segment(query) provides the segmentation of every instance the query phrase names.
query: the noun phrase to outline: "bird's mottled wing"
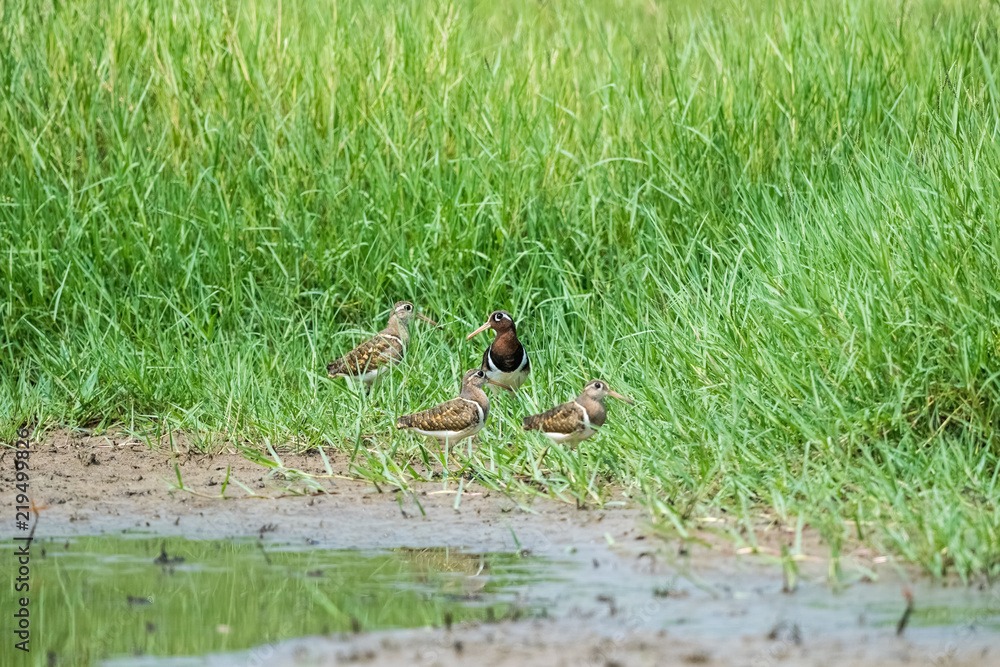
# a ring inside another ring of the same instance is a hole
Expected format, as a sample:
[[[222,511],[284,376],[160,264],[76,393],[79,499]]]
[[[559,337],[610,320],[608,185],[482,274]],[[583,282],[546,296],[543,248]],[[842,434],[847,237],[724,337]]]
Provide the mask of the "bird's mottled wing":
[[[555,433],[570,434],[583,428],[582,411],[577,403],[570,401],[557,406],[543,413],[524,418],[522,427],[526,430],[537,430],[549,433]]]
[[[398,362],[403,357],[403,349],[400,342],[392,338],[378,335],[362,343],[341,358],[328,364],[327,369],[330,376],[359,376],[387,365]]]
[[[456,398],[424,411],[399,417],[397,423],[397,428],[416,428],[428,431],[461,431],[479,423],[480,413],[475,403],[461,398]]]

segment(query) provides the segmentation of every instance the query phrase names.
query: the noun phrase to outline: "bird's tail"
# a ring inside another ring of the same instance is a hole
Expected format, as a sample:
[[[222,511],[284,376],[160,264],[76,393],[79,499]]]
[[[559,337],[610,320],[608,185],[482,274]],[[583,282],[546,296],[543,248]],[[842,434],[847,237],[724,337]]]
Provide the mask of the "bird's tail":
[[[409,428],[412,424],[412,415],[404,415],[397,418],[396,429],[402,429]]]
[[[527,431],[536,430],[540,425],[542,420],[541,419],[542,415],[531,415],[524,418],[522,424],[523,429]]]

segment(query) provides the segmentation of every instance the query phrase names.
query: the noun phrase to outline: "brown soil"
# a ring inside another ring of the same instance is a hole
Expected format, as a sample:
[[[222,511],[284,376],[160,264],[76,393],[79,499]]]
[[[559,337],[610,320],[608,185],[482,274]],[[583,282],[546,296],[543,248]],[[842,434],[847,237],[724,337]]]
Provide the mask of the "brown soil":
[[[542,498],[513,498],[468,482],[456,511],[456,483],[425,483],[406,493],[351,478],[348,460],[328,452],[335,477],[319,479],[323,490],[317,494],[307,483],[271,471],[231,450],[214,455],[189,453],[182,437],[174,440],[173,449],[155,451],[122,435],[92,436],[57,432],[41,435],[31,455],[31,499],[40,510],[37,537],[67,537],[137,530],[199,539],[266,535],[286,541],[321,539],[327,548],[380,548],[448,545],[478,551],[512,551],[519,547],[540,555],[561,556],[578,550],[605,570],[639,579],[684,570],[707,582],[750,576],[777,590],[783,578],[773,559],[739,555],[731,543],[707,529],[685,542],[663,540],[646,521],[646,513],[639,507],[580,510],[568,504]],[[740,633],[713,637],[678,626],[658,631],[612,612],[430,630],[382,631],[346,637],[303,638],[230,656],[207,656],[191,664],[242,664],[497,665],[797,665],[996,664],[1000,638],[990,634],[963,635],[960,643],[897,636],[885,628],[860,628],[852,634],[797,637],[779,628],[769,633]],[[899,586],[898,573],[869,550],[857,548],[845,557],[842,567],[862,566]],[[828,566],[819,538],[807,532],[807,557],[798,564],[803,575],[822,577]],[[280,454],[284,467],[324,476],[326,467],[318,451],[304,454]],[[762,534],[762,552],[775,554],[789,536],[779,528]],[[12,483],[12,449],[0,448],[0,470],[8,488]],[[231,478],[224,499],[219,495],[228,470]],[[11,526],[0,525],[0,537],[11,537]],[[765,613],[748,605],[741,614]],[[177,488],[179,470],[185,490]]]
[[[322,457],[316,449],[304,454],[278,453],[285,468],[316,475],[323,491],[316,492],[308,483],[251,461],[230,449],[214,455],[189,452],[183,435],[174,438],[173,449],[151,450],[148,445],[114,435],[88,436],[59,432],[42,435],[30,456],[32,500],[41,509],[37,536],[77,536],[136,530],[194,538],[245,537],[263,532],[287,540],[335,537],[334,548],[461,545],[477,551],[515,550],[514,534],[523,548],[546,552],[554,544],[576,544],[589,541],[605,542],[604,533],[625,541],[647,535],[640,509],[581,511],[571,505],[542,498],[512,498],[467,482],[457,511],[455,506],[457,481],[423,483],[406,493],[355,478],[346,457],[326,452],[335,477],[329,479]],[[13,484],[12,450],[0,448],[0,468],[6,481]],[[220,494],[228,472],[230,479],[223,499]]]

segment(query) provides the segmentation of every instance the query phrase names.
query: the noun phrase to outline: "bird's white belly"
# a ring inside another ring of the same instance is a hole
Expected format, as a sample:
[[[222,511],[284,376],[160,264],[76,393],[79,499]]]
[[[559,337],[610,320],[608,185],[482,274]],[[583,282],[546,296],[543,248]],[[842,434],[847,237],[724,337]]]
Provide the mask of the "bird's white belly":
[[[545,432],[543,433],[556,444],[576,444],[593,436],[597,432],[588,426],[581,430],[570,433]]]
[[[494,381],[504,385],[516,391],[524,384],[529,373],[527,352],[524,350],[521,363],[518,368],[513,371],[507,372],[502,371],[497,368],[490,353],[487,353],[487,361],[485,371],[488,378]],[[493,385],[489,385],[494,394],[498,393],[503,390]]]
[[[484,425],[482,421],[474,426],[458,431],[448,431],[446,430],[434,431],[415,428],[413,430],[422,435],[442,441],[446,440],[451,443],[454,443],[474,435],[480,431]]]
[[[371,370],[369,370],[356,377],[361,381],[367,384],[371,384],[376,378],[380,374],[390,369],[388,366],[384,366]]]
[[[489,378],[497,382],[507,386],[516,391],[523,385],[526,380],[528,374],[526,371],[518,370],[511,372],[506,372],[495,370],[487,370],[486,373]],[[495,393],[503,390],[493,385],[489,385],[491,390]]]

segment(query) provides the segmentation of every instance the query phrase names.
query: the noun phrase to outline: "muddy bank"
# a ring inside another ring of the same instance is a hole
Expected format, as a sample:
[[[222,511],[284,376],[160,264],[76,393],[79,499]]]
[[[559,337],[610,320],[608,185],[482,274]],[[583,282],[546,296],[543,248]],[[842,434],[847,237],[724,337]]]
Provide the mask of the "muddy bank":
[[[184,434],[164,439],[156,450],[123,434],[92,435],[59,430],[38,435],[31,458],[33,503],[42,510],[38,535],[64,536],[91,535],[129,530],[196,538],[243,537],[266,533],[282,539],[332,539],[334,547],[367,549],[400,546],[460,545],[479,552],[523,548],[544,554],[584,543],[613,544],[618,553],[725,568],[748,551],[719,536],[719,519],[706,518],[685,541],[659,539],[647,521],[648,512],[624,499],[601,508],[578,508],[571,504],[541,497],[513,496],[466,481],[460,498],[456,498],[458,481],[415,483],[407,492],[357,479],[346,455],[326,450],[326,462],[316,449],[303,454],[278,453],[284,468],[315,475],[309,480],[282,473],[249,460],[229,445],[212,455],[189,450]],[[783,545],[790,546],[793,529],[762,518],[757,536],[758,555],[774,560]],[[868,548],[844,544],[842,567],[875,572],[889,569],[883,556]],[[828,549],[808,527],[802,535],[803,556],[798,567],[824,574]],[[6,482],[13,482],[13,450],[0,449],[0,474]],[[10,537],[9,527],[0,523],[0,537]],[[327,461],[334,476],[327,475]]]
[[[550,559],[554,573],[524,589],[525,600],[546,610],[544,617],[423,629],[390,630],[294,639],[227,654],[182,658],[131,656],[113,664],[256,665],[657,665],[680,664],[731,665],[992,665],[1000,661],[1000,591],[970,587],[946,587],[919,578],[865,548],[854,548],[843,557],[845,589],[835,593],[825,586],[829,564],[816,535],[806,532],[806,555],[796,563],[803,578],[794,594],[782,593],[786,580],[773,555],[790,537],[780,529],[762,534],[764,556],[748,555],[707,529],[686,543],[658,538],[641,508],[626,505],[586,510],[543,498],[513,498],[468,482],[456,507],[456,483],[426,483],[405,494],[352,478],[348,459],[329,453],[334,478],[319,478],[323,493],[316,493],[312,482],[276,473],[229,450],[213,456],[188,453],[181,438],[173,450],[155,450],[122,437],[49,433],[40,438],[32,455],[32,500],[41,510],[36,536],[41,539],[134,532],[199,539],[256,538],[267,548],[299,544],[328,549],[379,549],[446,546],[471,552],[524,551]],[[299,455],[279,453],[285,467],[323,476],[327,467],[318,451]],[[902,637],[895,630],[905,607],[902,590],[912,591],[917,607]],[[0,469],[9,483],[11,451],[0,452]],[[12,537],[12,527],[3,524],[0,537]],[[224,499],[219,495],[228,473],[230,479]],[[178,470],[185,490],[178,489]]]
[[[32,500],[41,510],[37,536],[69,536],[138,531],[195,538],[247,537],[262,534],[278,540],[321,540],[332,548],[374,549],[395,546],[460,546],[479,551],[528,549],[547,552],[561,545],[606,541],[606,535],[625,544],[646,539],[650,534],[640,509],[579,510],[571,505],[541,498],[513,497],[466,482],[456,510],[457,481],[422,483],[409,492],[352,479],[348,458],[330,452],[326,454],[335,477],[329,479],[323,458],[316,450],[301,455],[278,453],[285,468],[317,475],[319,479],[305,480],[270,470],[231,450],[214,455],[188,453],[182,438],[175,439],[175,451],[153,449],[122,436],[80,436],[59,432],[42,435],[31,456]],[[0,450],[0,469],[5,482],[13,483],[12,450]],[[10,526],[1,526],[0,537],[11,537]],[[225,498],[220,496],[228,474]],[[178,471],[185,491],[179,488]]]
[[[413,630],[373,633],[351,638],[304,638],[236,654],[174,659],[136,658],[107,662],[109,666],[185,667],[302,666],[366,665],[372,667],[469,667],[522,667],[529,664],[550,667],[657,667],[690,665],[767,667],[773,665],[808,667],[847,665],[854,667],[941,665],[957,667],[981,667],[998,664],[997,641],[982,640],[942,650],[904,640],[867,635],[848,640],[815,638],[797,641],[781,627],[773,634],[722,638],[709,641],[684,639],[681,632],[633,632],[616,623],[545,620],[442,630]]]

